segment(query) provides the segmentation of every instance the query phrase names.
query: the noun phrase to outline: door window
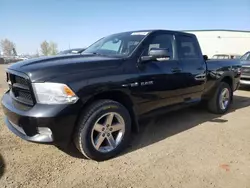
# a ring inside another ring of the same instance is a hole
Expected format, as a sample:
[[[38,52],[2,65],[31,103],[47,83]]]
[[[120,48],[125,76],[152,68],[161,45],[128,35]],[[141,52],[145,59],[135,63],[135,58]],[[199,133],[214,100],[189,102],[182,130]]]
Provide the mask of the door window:
[[[144,51],[143,55],[146,56],[148,56],[149,52],[152,48],[163,48],[168,50],[170,57],[169,59],[173,59],[173,35],[167,34],[160,34],[162,35],[158,35],[154,37],[153,38],[149,43]]]
[[[199,50],[199,46],[197,44],[196,40],[194,40],[194,38],[187,36],[180,36],[179,35],[177,44],[178,50],[178,57],[182,59],[187,59],[200,58],[199,55],[200,55]]]

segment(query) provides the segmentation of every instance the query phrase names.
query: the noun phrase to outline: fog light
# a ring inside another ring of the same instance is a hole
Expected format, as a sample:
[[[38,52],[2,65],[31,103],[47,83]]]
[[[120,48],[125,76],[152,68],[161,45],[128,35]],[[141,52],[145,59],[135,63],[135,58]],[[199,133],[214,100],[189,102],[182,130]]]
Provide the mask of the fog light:
[[[49,128],[45,127],[38,127],[38,133],[42,135],[45,135],[52,136],[52,132]]]

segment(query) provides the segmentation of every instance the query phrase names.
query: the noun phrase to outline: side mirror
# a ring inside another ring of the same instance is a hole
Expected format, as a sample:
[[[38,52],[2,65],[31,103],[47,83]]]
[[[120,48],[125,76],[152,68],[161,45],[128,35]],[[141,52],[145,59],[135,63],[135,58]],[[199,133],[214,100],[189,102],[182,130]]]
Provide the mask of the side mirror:
[[[206,62],[208,60],[208,56],[207,55],[203,55],[203,58]]]
[[[157,59],[158,58],[169,58],[170,56],[168,50],[169,49],[163,48],[152,48],[149,52],[149,56],[153,57]]]
[[[157,60],[159,58],[170,58],[170,53],[169,55],[168,49],[164,48],[152,48],[149,52],[149,56],[143,56],[141,57],[141,61],[146,62],[144,61],[148,61]]]

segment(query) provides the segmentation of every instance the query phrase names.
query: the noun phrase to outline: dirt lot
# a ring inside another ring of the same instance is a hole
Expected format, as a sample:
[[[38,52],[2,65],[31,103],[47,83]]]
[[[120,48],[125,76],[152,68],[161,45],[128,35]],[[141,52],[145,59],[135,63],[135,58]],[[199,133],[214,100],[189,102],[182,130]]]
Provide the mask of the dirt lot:
[[[56,187],[132,187],[136,188],[141,187],[166,187],[205,188],[210,187],[233,188],[246,188],[250,186],[250,89],[235,92],[235,100],[231,112],[223,116],[218,116],[210,114],[204,110],[192,109],[187,109],[172,113],[165,116],[152,119],[146,123],[142,123],[143,128],[139,135],[134,135],[129,148],[119,156],[111,160],[99,163],[72,156],[52,146],[36,144],[27,142],[20,139],[11,133],[4,124],[2,111],[1,113],[0,124],[0,187]],[[5,85],[3,66],[1,66],[0,75],[1,93],[3,93]]]

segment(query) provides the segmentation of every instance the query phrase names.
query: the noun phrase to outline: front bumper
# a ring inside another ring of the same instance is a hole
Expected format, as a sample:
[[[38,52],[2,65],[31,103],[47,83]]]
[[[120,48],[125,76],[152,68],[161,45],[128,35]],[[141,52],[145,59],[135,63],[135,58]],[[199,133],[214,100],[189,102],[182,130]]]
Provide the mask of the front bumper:
[[[49,128],[45,128],[50,131],[47,131],[47,133],[38,131],[38,133],[32,136],[28,136],[25,132],[23,128],[11,122],[10,121],[6,116],[5,118],[5,122],[7,126],[14,134],[23,139],[28,141],[42,143],[49,143],[54,141],[53,135],[50,129]]]
[[[9,92],[6,92],[2,98],[2,105],[5,116],[5,122],[8,128],[15,134],[21,138],[28,141],[42,143],[48,143],[59,144],[59,145],[63,143],[68,144],[71,140],[71,136],[73,132],[76,121],[81,108],[81,104],[79,100],[76,104],[68,105],[54,105],[36,104],[32,107],[29,107],[18,102],[11,98]]]
[[[250,85],[250,75],[241,75],[240,82],[241,85]]]
[[[250,80],[240,80],[240,84],[243,85],[250,85]]]

